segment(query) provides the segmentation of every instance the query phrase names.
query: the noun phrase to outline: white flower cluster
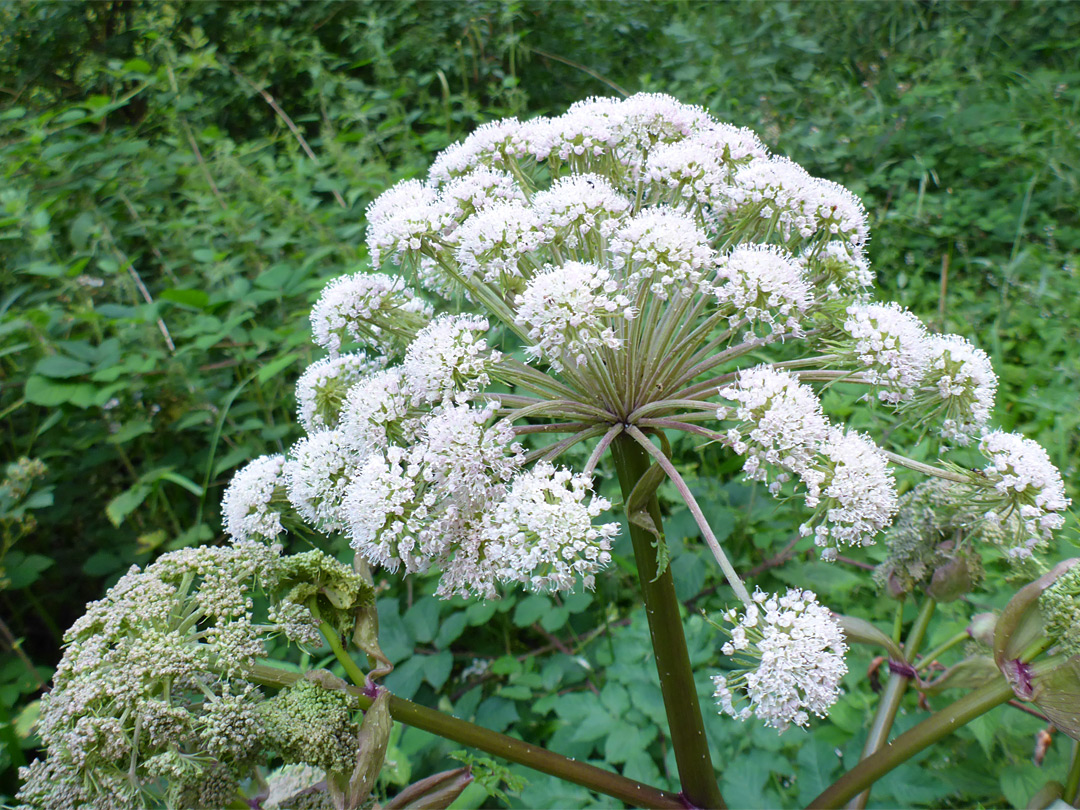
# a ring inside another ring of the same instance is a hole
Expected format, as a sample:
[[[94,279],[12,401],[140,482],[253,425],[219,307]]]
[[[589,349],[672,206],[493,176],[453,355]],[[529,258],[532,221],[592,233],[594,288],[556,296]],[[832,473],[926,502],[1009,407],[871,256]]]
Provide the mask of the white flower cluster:
[[[408,348],[402,367],[405,387],[411,393],[413,404],[432,403],[444,400],[467,401],[490,384],[489,368],[502,358],[499,352],[491,350],[483,336],[489,329],[488,321],[479,315],[439,316],[419,333]]]
[[[745,667],[733,674],[713,676],[716,698],[722,713],[743,720],[756,715],[767,726],[782,732],[792,725],[807,726],[810,712],[823,718],[840,694],[840,680],[848,672],[844,658],[847,648],[841,627],[811,591],[790,589],[782,596],[755,591],[752,603],[741,612],[733,609],[724,614],[724,620],[729,626],[730,641],[723,646],[723,652]],[[746,706],[737,706],[744,698],[749,702]]]
[[[727,432],[728,443],[736,452],[748,456],[743,469],[750,480],[768,481],[771,470],[775,475],[768,488],[774,496],[794,474],[805,488],[805,504],[815,512],[801,528],[803,535],[815,535],[815,544],[822,548],[822,560],[835,560],[838,545],[866,545],[874,543],[874,536],[889,525],[897,509],[895,483],[883,453],[870,440],[856,433],[846,432],[830,425],[812,388],[799,382],[792,374],[763,365],[740,373],[736,383],[719,390],[722,397],[738,404],[733,416],[741,423]]]
[[[299,420],[304,430],[309,433],[332,428],[337,425],[344,397],[352,386],[373,372],[380,369],[386,360],[382,357],[370,358],[361,351],[321,359],[309,366],[300,377],[296,386],[296,396]]]
[[[588,589],[593,587],[594,574],[610,562],[611,539],[618,533],[618,524],[612,523],[594,527],[591,521],[612,505],[605,498],[591,495],[592,485],[589,477],[558,468],[546,462],[540,462],[531,470],[515,479],[510,489],[485,520],[486,555],[491,559],[500,579],[525,583],[535,590],[568,590],[580,576]],[[519,551],[522,547],[529,550],[523,558]]]
[[[283,472],[285,458],[281,455],[266,455],[253,460],[235,474],[223,497],[222,504],[222,514],[226,531],[234,540],[241,541],[256,539],[272,540],[284,531],[281,520],[282,508],[288,505],[285,495],[286,482]]]
[[[693,219],[672,209],[656,208],[643,211],[632,218],[614,235],[610,247],[613,257],[612,264],[615,269],[623,271],[630,289],[643,288],[662,301],[676,294],[690,296],[706,290],[715,273],[717,255],[705,232]]]
[[[261,712],[265,697],[249,680],[255,662],[266,655],[266,642],[277,634],[307,642],[320,638],[317,624],[308,609],[289,601],[288,588],[294,575],[315,567],[333,577],[342,608],[347,611],[360,595],[360,579],[347,567],[317,551],[295,557],[280,557],[280,547],[241,541],[231,546],[192,548],[166,554],[142,570],[133,567],[69,629],[52,690],[43,696],[38,730],[48,754],[20,772],[24,782],[18,797],[28,807],[58,807],[229,806],[237,794],[238,783],[267,752]],[[284,619],[255,622],[253,593],[262,591]],[[160,777],[167,779],[164,797]]]
[[[560,267],[550,267],[533,278],[518,299],[518,320],[528,328],[528,336],[535,343],[525,348],[530,357],[543,357],[555,371],[561,371],[565,362],[584,366],[590,354],[605,349],[619,349],[623,344],[612,325],[618,320],[631,320],[637,314],[629,298],[618,291],[620,286],[607,268],[578,262],[568,262]]]
[[[837,554],[836,546],[840,544],[853,546],[873,544],[875,535],[889,526],[898,508],[895,481],[882,451],[869,439],[857,433],[846,432],[834,427],[829,430],[827,439],[819,446],[814,468],[801,476],[807,488],[806,505],[816,510],[814,516],[799,529],[805,535],[814,534],[816,545],[822,548],[822,560],[833,561]]]
[[[836,238],[855,248],[861,248],[869,238],[866,212],[858,198],[845,188],[833,182],[814,177],[788,158],[772,157],[752,161],[736,173],[733,186],[727,190],[727,202],[721,207],[727,222],[738,222],[755,234],[763,234],[767,240],[776,232],[786,241],[799,240],[825,242]]]
[[[773,332],[791,331],[796,337],[801,335],[800,321],[813,302],[813,292],[806,278],[805,266],[782,249],[764,245],[743,245],[736,248],[719,261],[718,276],[722,283],[715,288],[715,295],[720,305],[732,308],[730,319],[733,324],[744,318],[750,321],[766,324]]]
[[[1013,514],[1017,514],[1026,534],[1008,553],[1012,556],[1021,558],[1030,556],[1035,546],[1064,524],[1063,513],[1071,503],[1065,492],[1061,474],[1050,460],[1046,450],[1034,441],[1013,433],[994,431],[984,434],[978,449],[989,462],[983,471],[983,475],[991,484],[998,496],[997,503],[992,503],[985,518],[999,524]]]
[[[311,313],[313,341],[336,357],[343,342],[350,338],[365,348],[369,347],[388,357],[395,357],[412,336],[431,318],[432,308],[408,288],[402,279],[380,274],[356,273],[339,277],[327,285]]]
[[[895,405],[913,398],[929,364],[929,349],[926,329],[918,318],[895,303],[866,303],[849,306],[843,328],[852,341],[851,349],[871,385],[880,387],[878,398],[887,403]]]
[[[911,404],[912,408],[925,415],[925,420],[938,415],[941,419],[941,434],[946,440],[962,446],[967,445],[982,431],[988,422],[993,408],[998,380],[988,356],[959,335],[934,335],[929,338],[929,358],[925,374]]]

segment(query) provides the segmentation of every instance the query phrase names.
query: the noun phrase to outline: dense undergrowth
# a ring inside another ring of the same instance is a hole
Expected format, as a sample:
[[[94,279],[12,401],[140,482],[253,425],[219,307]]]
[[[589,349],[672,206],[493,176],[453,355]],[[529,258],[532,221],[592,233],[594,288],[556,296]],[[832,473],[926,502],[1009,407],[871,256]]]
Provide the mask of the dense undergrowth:
[[[585,95],[656,89],[707,107],[717,118],[750,127],[771,147],[860,194],[871,217],[870,256],[884,290],[938,329],[964,334],[989,352],[1002,382],[996,421],[1044,444],[1077,498],[1080,303],[1080,219],[1080,74],[1075,61],[1080,8],[1070,4],[365,3],[202,4],[109,2],[96,4],[27,3],[0,8],[0,408],[4,462],[38,458],[47,468],[13,467],[0,491],[0,739],[0,795],[14,791],[14,767],[34,755],[34,698],[51,674],[63,630],[125,570],[166,550],[221,539],[218,500],[233,469],[295,440],[293,384],[312,357],[306,312],[326,278],[368,266],[362,209],[394,180],[419,173],[433,153],[492,117],[558,112]],[[397,693],[580,758],[603,761],[636,779],[671,788],[673,770],[643,615],[628,586],[633,557],[619,544],[612,572],[569,600],[521,593],[488,604],[436,600],[430,581],[381,577],[382,648],[398,667],[387,683]],[[731,806],[787,806],[814,797],[842,765],[857,758],[872,700],[869,654],[856,653],[830,723],[783,735],[709,715],[706,728]],[[896,771],[874,789],[882,806],[1022,806],[1043,783],[1063,777],[1070,751],[1064,736],[1032,762],[1040,720],[1006,706],[975,722],[930,756]],[[693,486],[720,538],[763,587],[794,580],[774,559],[796,533],[799,516],[741,481],[733,458],[698,466]],[[702,666],[717,656],[715,633],[692,611],[721,606],[729,592],[707,562],[688,514],[672,508],[667,530],[694,663]],[[865,566],[881,560],[880,545],[831,568],[805,555],[797,584],[823,587],[883,626],[892,624],[896,603],[879,598]],[[450,745],[411,728],[396,737],[386,778],[400,785],[445,764]],[[523,807],[605,805],[585,790],[522,771],[528,782],[502,801]],[[968,611],[944,605],[930,647],[962,629]],[[977,592],[968,599],[977,607],[1001,607],[1009,593]],[[924,712],[910,695],[896,727],[907,728]],[[478,786],[460,800],[472,807],[485,799]],[[1071,522],[1062,547],[1077,545]]]

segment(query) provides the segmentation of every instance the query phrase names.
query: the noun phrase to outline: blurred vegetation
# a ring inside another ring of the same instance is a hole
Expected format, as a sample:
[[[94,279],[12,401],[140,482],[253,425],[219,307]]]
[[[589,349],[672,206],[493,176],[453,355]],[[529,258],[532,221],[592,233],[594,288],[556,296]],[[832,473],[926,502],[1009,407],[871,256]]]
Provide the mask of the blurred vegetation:
[[[1080,217],[1080,6],[1070,3],[934,3],[360,2],[192,3],[122,0],[64,4],[32,1],[0,5],[0,407],[5,476],[0,488],[0,796],[15,789],[15,766],[33,755],[34,700],[58,658],[61,632],[124,570],[168,549],[221,539],[217,502],[232,470],[255,455],[279,450],[296,436],[292,384],[313,355],[305,317],[325,279],[365,266],[363,207],[392,181],[421,172],[434,152],[492,117],[558,112],[587,94],[664,91],[758,132],[771,148],[860,193],[872,217],[871,257],[884,291],[941,330],[961,332],[989,351],[1003,381],[996,421],[1044,443],[1076,499],[1080,380]],[[634,597],[628,547],[593,593],[565,598],[518,594],[486,605],[435,601],[430,583],[385,576],[379,605],[393,691],[579,758],[601,760],[632,777],[669,788],[673,770],[644,618]],[[866,673],[870,655],[856,651],[842,702],[807,735],[740,726],[707,712],[708,733],[731,806],[780,806],[808,800],[858,751],[874,702]],[[1064,737],[1054,742],[1040,767],[1030,761],[1039,720],[1005,706],[969,726],[930,756],[895,771],[875,789],[873,802],[886,806],[1022,806],[1047,779],[1063,779],[1069,751]],[[760,566],[792,537],[799,517],[738,480],[736,460],[700,462],[694,488],[740,567]],[[823,566],[806,557],[800,568],[762,568],[756,583],[796,582],[829,592],[830,605],[890,625],[894,610],[858,566]],[[716,608],[728,593],[702,556],[692,520],[673,506],[668,531],[680,596],[691,607]],[[399,785],[449,763],[450,745],[415,730],[399,731],[386,778]],[[607,805],[585,790],[521,770],[528,783],[508,801],[520,807]],[[716,657],[715,632],[691,612],[687,624],[694,663],[703,667]],[[972,605],[943,606],[928,643],[934,645],[963,627]],[[897,728],[910,727],[922,713],[909,695]],[[978,608],[1003,605],[1007,592],[972,595]],[[500,802],[471,787],[460,807]],[[1062,546],[1075,554],[1073,525]],[[859,559],[878,562],[879,547]]]

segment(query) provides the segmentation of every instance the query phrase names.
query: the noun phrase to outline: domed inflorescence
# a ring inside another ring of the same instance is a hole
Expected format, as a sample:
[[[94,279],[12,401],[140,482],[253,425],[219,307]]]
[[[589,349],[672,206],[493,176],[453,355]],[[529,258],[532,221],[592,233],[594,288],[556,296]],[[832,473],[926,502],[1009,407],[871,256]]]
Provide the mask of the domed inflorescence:
[[[722,712],[742,721],[754,714],[768,726],[784,732],[791,724],[807,726],[810,712],[823,718],[839,695],[841,678],[848,672],[844,658],[847,648],[840,625],[810,590],[790,589],[783,595],[766,594],[758,589],[742,612],[732,609],[724,615],[729,641],[723,645],[722,652],[743,666],[728,675],[714,675],[715,696]],[[745,698],[747,705],[737,706]]]
[[[301,422],[308,434],[281,457],[256,461],[238,475],[225,500],[226,525],[233,538],[276,538],[295,521],[323,533],[343,535],[368,562],[407,572],[440,571],[439,594],[492,597],[514,583],[542,591],[587,586],[609,562],[616,523],[593,524],[611,504],[592,490],[591,475],[611,441],[649,444],[649,433],[683,431],[711,439],[746,457],[743,472],[778,497],[795,488],[809,512],[801,528],[831,561],[843,549],[870,544],[891,523],[898,505],[892,464],[964,482],[987,520],[998,518],[1020,533],[1009,547],[1020,557],[1059,525],[1068,500],[1047,455],[1026,439],[987,431],[997,382],[985,354],[957,335],[932,335],[915,316],[895,304],[872,300],[866,212],[852,192],[767,151],[756,136],[667,96],[641,93],[626,99],[589,98],[556,117],[487,123],[436,157],[426,178],[403,181],[369,204],[367,242],[375,270],[331,281],[312,311],[313,340],[331,354],[304,373],[297,391]],[[767,695],[768,681],[755,682],[756,705],[772,724],[800,723],[834,699],[843,646],[814,595],[795,592],[782,598],[784,623],[761,619],[786,656],[806,624],[825,668],[819,689],[785,680],[786,698]],[[826,417],[819,394],[823,386],[896,411],[896,416],[955,446],[976,443],[991,464],[981,473],[917,463]],[[584,473],[555,463],[568,449],[595,441]],[[664,470],[685,499],[694,497],[672,464]],[[720,564],[738,594],[746,592],[724,557]]]

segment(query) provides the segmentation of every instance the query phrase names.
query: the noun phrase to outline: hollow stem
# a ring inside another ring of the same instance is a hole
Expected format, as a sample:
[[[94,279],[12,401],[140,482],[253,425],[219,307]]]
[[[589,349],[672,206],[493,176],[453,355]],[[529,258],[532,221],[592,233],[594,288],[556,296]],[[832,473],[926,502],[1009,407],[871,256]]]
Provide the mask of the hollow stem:
[[[725,808],[711,761],[672,576],[669,568],[659,575],[656,550],[651,533],[631,522],[629,529],[634,551],[669,728],[683,792],[687,800],[696,808]],[[616,437],[612,444],[613,457],[624,499],[628,499],[635,486],[650,466],[648,452],[625,432]],[[657,528],[661,526],[659,503],[655,495],[649,500],[648,511]]]
[[[905,732],[876,753],[860,762],[809,803],[808,807],[817,810],[834,810],[879,779],[923,750],[979,716],[1006,702],[1015,695],[1005,678],[998,678],[972,692]]]
[[[860,757],[865,760],[881,748],[886,742],[910,679],[894,671],[890,676],[884,690]],[[903,648],[906,662],[913,663],[935,609],[936,601],[928,597],[920,609]],[[848,805],[849,810],[862,810],[866,807],[871,791],[867,789],[854,798]]]
[[[392,695],[390,699],[390,715],[397,721],[507,760],[585,787],[638,807],[686,810],[686,804],[676,795],[566,757]],[[299,680],[303,675],[264,664],[256,664],[250,679],[262,685],[283,688]],[[372,695],[359,686],[347,686],[345,690],[357,698],[360,708],[366,710],[373,701]]]

